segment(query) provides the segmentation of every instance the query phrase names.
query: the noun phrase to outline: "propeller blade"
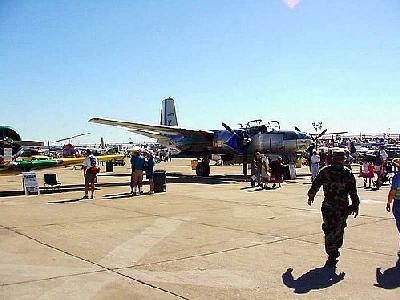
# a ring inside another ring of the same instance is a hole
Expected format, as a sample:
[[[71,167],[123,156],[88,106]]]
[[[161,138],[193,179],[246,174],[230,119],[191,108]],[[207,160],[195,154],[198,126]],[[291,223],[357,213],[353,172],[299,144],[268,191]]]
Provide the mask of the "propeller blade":
[[[321,136],[322,138],[323,134],[324,136],[327,131],[327,129],[323,130],[318,136],[319,139]]]
[[[222,125],[225,129],[231,133],[233,133],[235,132],[231,129],[232,128],[223,122]]]

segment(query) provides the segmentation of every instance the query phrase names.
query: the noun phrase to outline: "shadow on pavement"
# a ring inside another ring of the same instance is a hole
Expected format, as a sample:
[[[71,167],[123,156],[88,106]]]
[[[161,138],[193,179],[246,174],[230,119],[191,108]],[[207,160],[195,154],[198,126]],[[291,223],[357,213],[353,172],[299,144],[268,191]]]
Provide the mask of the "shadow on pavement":
[[[130,177],[131,175],[131,173],[101,173],[97,175],[100,177]]]
[[[40,187],[40,193],[43,194],[56,194],[69,192],[84,191],[84,184],[72,184],[68,185],[62,185],[55,189]],[[96,186],[96,190],[99,190],[99,188],[104,187],[113,187],[128,186],[130,185],[130,181],[125,182],[103,183],[97,183]],[[12,190],[10,191],[1,191],[0,193],[0,197],[16,196],[20,196],[24,195],[24,191],[20,190]],[[145,180],[144,183],[146,182]]]
[[[186,175],[179,173],[167,173],[166,176],[167,176],[166,180],[167,184],[170,183],[186,183],[209,184],[218,184],[241,183],[245,182],[246,178],[242,175],[212,175],[208,177],[202,177],[194,175]],[[55,189],[49,189],[44,187],[40,187],[41,194],[48,194],[79,191],[84,191],[84,183],[81,184],[76,184],[62,185]],[[97,188],[106,187],[112,187],[129,186],[130,184],[130,174],[127,173],[123,174],[117,174],[112,173],[108,174],[103,174],[99,177],[108,176],[129,177],[125,182],[101,183],[97,183],[96,186]],[[22,190],[0,191],[0,197],[17,196],[25,195],[24,194]],[[285,183],[297,183],[297,180],[286,180]],[[148,184],[148,180],[144,180],[143,183]]]
[[[248,186],[240,188],[240,190],[254,189],[252,188],[255,188],[251,186]]]
[[[132,198],[134,197],[131,193],[127,192],[126,193],[112,194],[108,194],[103,197],[107,199],[106,200],[120,199],[123,198]]]
[[[292,273],[293,269],[289,267],[286,272],[282,276],[282,280],[285,285],[289,288],[294,289],[294,293],[299,294],[304,294],[310,292],[311,290],[327,288],[343,280],[345,276],[345,273],[336,274],[336,271],[332,267],[325,267],[317,268],[313,269],[302,275],[295,280]]]
[[[187,183],[210,184],[226,184],[231,183],[244,182],[246,178],[242,175],[212,175],[208,177],[204,177],[193,175],[184,175],[180,173],[167,173],[167,183]]]
[[[399,288],[400,286],[400,256],[395,266],[386,270],[382,273],[381,269],[380,267],[376,269],[376,282],[377,282],[374,286],[386,289],[392,289]]]
[[[59,204],[72,203],[81,201],[85,200],[85,201],[89,199],[84,199],[81,197],[82,198],[72,199],[66,199],[58,201],[48,201],[48,204]]]

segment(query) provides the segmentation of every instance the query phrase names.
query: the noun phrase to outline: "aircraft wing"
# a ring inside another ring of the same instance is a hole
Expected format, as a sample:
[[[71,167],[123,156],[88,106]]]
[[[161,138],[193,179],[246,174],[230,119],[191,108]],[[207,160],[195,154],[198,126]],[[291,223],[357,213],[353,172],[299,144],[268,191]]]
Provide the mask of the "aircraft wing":
[[[153,138],[161,139],[161,137],[181,135],[188,137],[193,137],[208,138],[212,139],[214,134],[213,131],[188,129],[175,126],[155,125],[133,122],[115,120],[100,118],[93,118],[89,120],[89,122],[106,125],[125,128],[132,132]]]
[[[3,175],[18,174],[24,171],[28,171],[42,169],[64,167],[74,165],[79,165],[83,164],[85,157],[81,157],[79,158],[68,158],[48,159],[44,160],[22,161],[14,161],[8,164],[0,164],[0,176]],[[107,155],[95,156],[100,161],[107,161],[115,159],[122,159],[125,157],[119,153],[114,155]]]
[[[58,159],[59,161],[59,165],[66,166],[72,165],[76,165],[83,164],[85,157],[81,157],[77,158],[62,158]],[[112,155],[105,155],[95,156],[99,162],[112,160],[115,159],[123,159],[124,157],[123,155],[119,154],[116,154]]]

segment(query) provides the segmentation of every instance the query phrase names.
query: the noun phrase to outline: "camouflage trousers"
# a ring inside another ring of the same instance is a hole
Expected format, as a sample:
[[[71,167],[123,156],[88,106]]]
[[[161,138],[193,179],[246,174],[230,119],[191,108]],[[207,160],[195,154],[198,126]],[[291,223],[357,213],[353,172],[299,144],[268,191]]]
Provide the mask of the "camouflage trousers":
[[[325,249],[326,253],[330,256],[337,257],[339,256],[339,249],[342,247],[343,243],[344,230],[347,225],[346,221],[348,216],[348,209],[333,207],[328,204],[323,203],[321,209],[323,220],[322,229],[325,235]]]

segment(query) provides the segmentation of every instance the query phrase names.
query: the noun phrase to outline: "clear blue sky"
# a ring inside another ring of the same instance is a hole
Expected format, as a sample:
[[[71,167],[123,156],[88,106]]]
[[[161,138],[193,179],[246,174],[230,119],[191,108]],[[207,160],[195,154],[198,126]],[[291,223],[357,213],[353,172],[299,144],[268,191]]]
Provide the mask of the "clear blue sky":
[[[88,131],[93,134],[76,142],[98,142],[102,135],[109,142],[145,140],[122,129],[91,124],[86,121],[93,116],[152,123],[159,122],[160,100],[170,96],[175,99],[180,126],[203,129],[220,129],[222,121],[232,125],[255,118],[266,120],[280,120],[283,128],[293,128],[294,124],[305,130],[311,130],[313,121],[322,121],[329,130],[347,130],[353,133],[375,133],[388,131],[400,132],[399,110],[400,92],[400,0],[302,0],[292,9],[281,0],[245,1],[144,1],[49,1],[24,1],[2,0],[0,4],[0,88],[1,114],[0,123],[10,125],[19,130],[25,139],[52,140]]]

